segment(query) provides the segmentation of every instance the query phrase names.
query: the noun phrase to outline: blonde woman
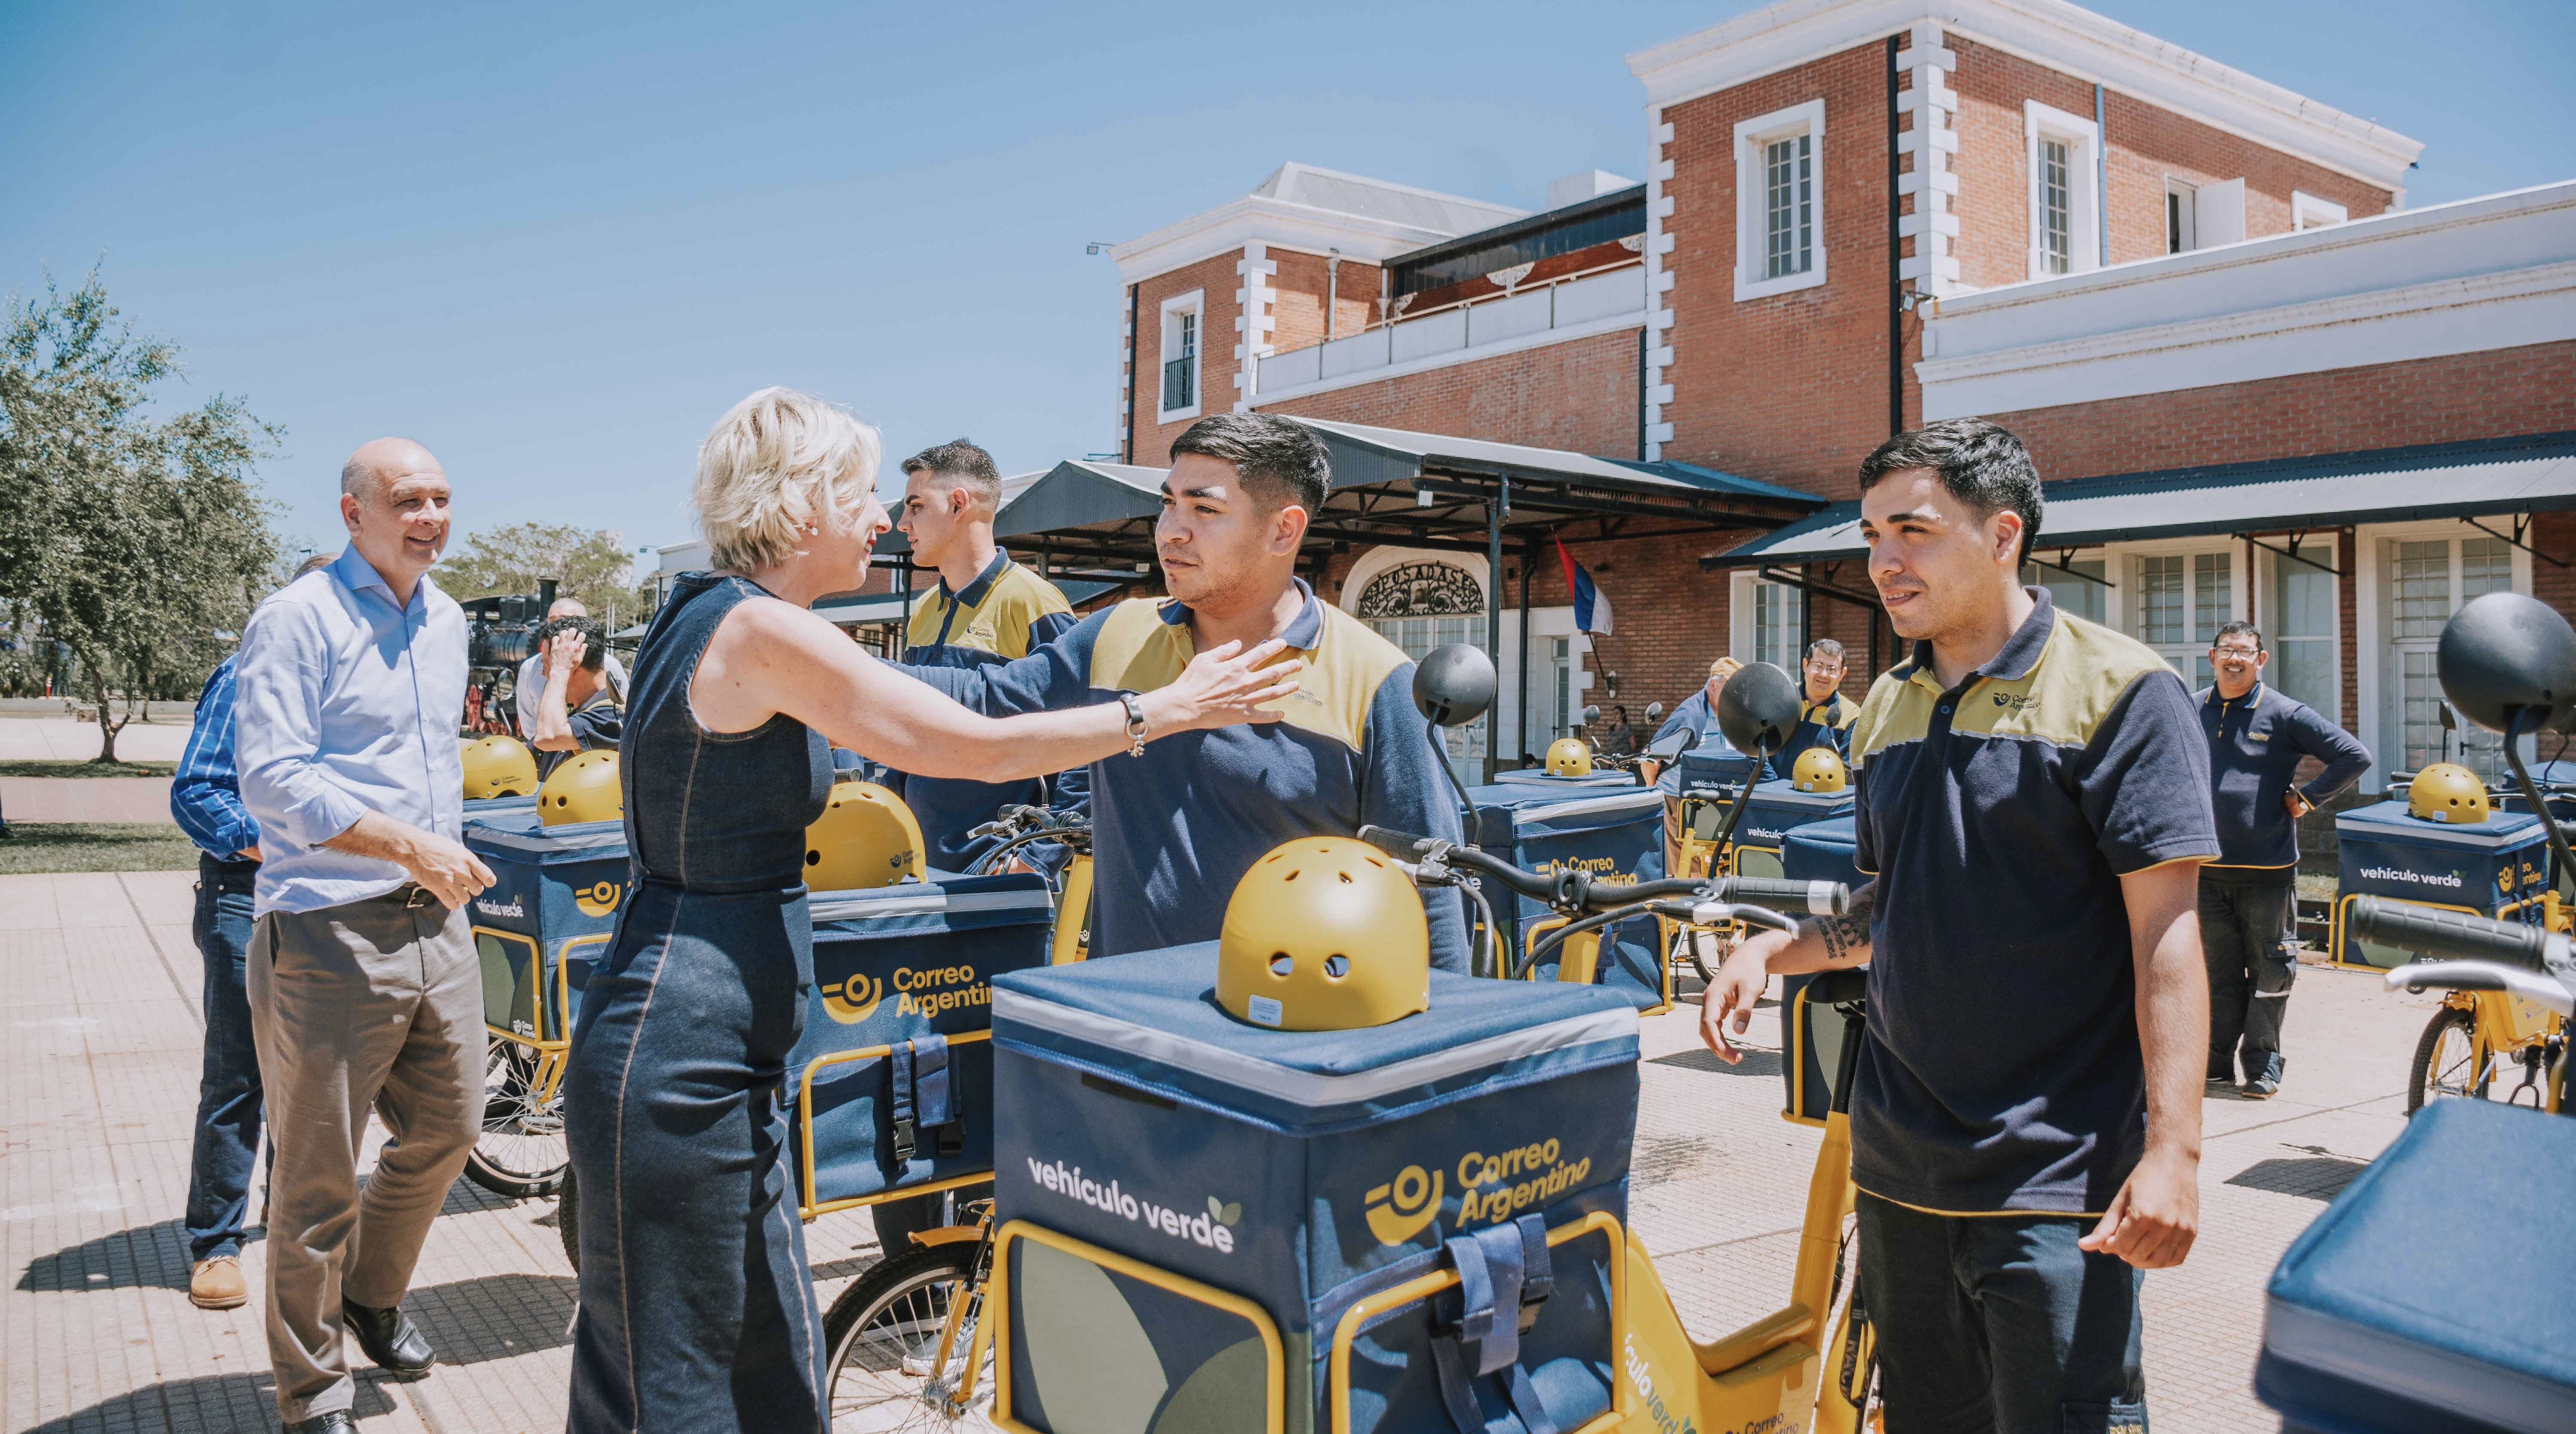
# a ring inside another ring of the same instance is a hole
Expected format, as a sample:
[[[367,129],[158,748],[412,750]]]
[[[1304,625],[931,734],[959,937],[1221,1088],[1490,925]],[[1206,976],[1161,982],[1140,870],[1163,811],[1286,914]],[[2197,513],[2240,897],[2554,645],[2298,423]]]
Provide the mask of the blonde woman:
[[[565,1116],[582,1204],[580,1286],[568,1429],[789,1434],[823,1429],[820,1328],[784,1151],[787,1131],[776,1096],[813,980],[802,833],[825,806],[835,743],[912,774],[998,780],[1062,771],[1128,748],[1135,716],[1150,737],[1277,717],[1254,709],[1296,690],[1294,660],[1260,669],[1282,645],[1216,647],[1193,661],[1179,683],[1124,704],[989,720],[877,662],[807,607],[818,596],[859,586],[887,517],[875,497],[879,436],[839,408],[792,390],[770,387],[740,402],[715,425],[700,449],[693,502],[718,570],[683,576],[646,633],[633,668],[621,753],[626,830],[638,879],[609,951],[590,979],[573,1037]]]

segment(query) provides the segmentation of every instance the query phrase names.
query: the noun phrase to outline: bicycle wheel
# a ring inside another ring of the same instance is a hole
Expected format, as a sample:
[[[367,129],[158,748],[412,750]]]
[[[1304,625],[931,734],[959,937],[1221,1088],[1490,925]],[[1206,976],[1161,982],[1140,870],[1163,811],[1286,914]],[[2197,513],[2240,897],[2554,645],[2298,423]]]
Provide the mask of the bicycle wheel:
[[[489,1044],[485,1077],[486,1101],[481,1132],[467,1159],[465,1175],[478,1185],[504,1198],[525,1199],[554,1193],[568,1166],[568,1149],[563,1129],[561,1090],[541,1098],[531,1087],[538,1059],[527,1047],[496,1039]]]
[[[831,1434],[946,1428],[957,1422],[948,1399],[964,1376],[984,1290],[973,1286],[976,1243],[969,1241],[909,1250],[876,1263],[836,1300],[825,1319],[827,1399]],[[932,1369],[951,1304],[964,1291],[969,1303],[944,1369]],[[988,1354],[976,1376],[970,1412],[990,1409],[993,1375]]]
[[[2407,1114],[2411,1115],[2429,1100],[2443,1098],[2487,1099],[2493,1071],[2479,1068],[2474,1012],[2446,1005],[2434,1015],[2419,1040],[2409,1078]]]
[[[560,1240],[565,1254],[575,1273],[579,1272],[581,1260],[578,1235],[578,1220],[579,1198],[576,1180],[568,1163],[562,1173],[556,1193],[558,1198],[557,1219]]]

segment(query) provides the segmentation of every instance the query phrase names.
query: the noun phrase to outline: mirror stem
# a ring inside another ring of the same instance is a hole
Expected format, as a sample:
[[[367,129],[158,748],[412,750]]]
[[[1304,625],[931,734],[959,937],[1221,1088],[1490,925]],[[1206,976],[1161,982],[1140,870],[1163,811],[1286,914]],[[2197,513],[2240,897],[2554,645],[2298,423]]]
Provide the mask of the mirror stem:
[[[1436,719],[1426,723],[1427,738],[1432,746],[1437,764],[1447,780],[1460,807],[1462,823],[1462,845],[1476,849],[1476,815],[1474,806],[1463,784],[1448,761],[1442,726]]]
[[[1771,751],[1757,742],[1754,768],[1749,772],[1729,813],[1725,826],[1718,839],[1717,848],[1723,853],[1731,843],[1733,834],[1748,804],[1751,793],[1766,770]]]
[[[2556,818],[2537,785],[2528,774],[2519,751],[2519,743],[2530,707],[2515,707],[2508,716],[2503,745],[2505,757],[2522,793],[2543,825],[2559,873],[2576,871],[2576,857],[2571,857],[2569,846]]]

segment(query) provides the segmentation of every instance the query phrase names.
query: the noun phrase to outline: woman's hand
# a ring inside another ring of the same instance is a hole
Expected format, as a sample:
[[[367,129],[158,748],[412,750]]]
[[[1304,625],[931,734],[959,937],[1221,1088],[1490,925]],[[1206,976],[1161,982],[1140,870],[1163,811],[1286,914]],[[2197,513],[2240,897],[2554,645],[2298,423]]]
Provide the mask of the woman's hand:
[[[1272,638],[1244,652],[1239,642],[1229,642],[1196,655],[1177,681],[1139,698],[1150,738],[1192,729],[1209,729],[1241,723],[1264,723],[1280,721],[1281,713],[1256,709],[1296,692],[1300,685],[1293,677],[1305,667],[1301,658],[1263,667],[1287,647],[1283,639]]]

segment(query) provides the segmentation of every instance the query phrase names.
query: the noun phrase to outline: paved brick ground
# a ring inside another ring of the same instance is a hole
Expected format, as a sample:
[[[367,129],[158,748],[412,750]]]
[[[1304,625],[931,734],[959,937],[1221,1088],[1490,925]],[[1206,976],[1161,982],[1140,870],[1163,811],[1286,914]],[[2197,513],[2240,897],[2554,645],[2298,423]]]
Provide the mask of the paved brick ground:
[[[253,1305],[224,1315],[191,1308],[181,1224],[198,1056],[197,959],[188,939],[190,876],[146,874],[0,877],[0,1265],[12,1278],[0,1295],[0,1432],[221,1434],[275,1428],[257,1296],[262,1260],[252,1251]],[[2405,1063],[2431,998],[2386,995],[2372,977],[2314,969],[2303,974],[2292,1016],[2289,1083],[2273,1102],[2215,1101],[2208,1107],[2202,1240],[2186,1268],[2148,1278],[2146,1346],[2154,1414],[2164,1431],[2272,1430],[2248,1389],[2266,1276],[2288,1242],[2400,1127]],[[1777,1029],[1767,1010],[1753,1032],[1760,1050],[1741,1067],[1723,1067],[1698,1048],[1687,1009],[1649,1023],[1633,1219],[1693,1333],[1710,1338],[1784,1300],[1815,1135],[1778,1119]],[[409,1306],[442,1351],[432,1377],[409,1385],[361,1376],[361,1428],[449,1434],[548,1434],[562,1427],[572,1286],[547,1201],[505,1202],[460,1183],[431,1237]],[[836,1215],[809,1232],[827,1300],[874,1255],[864,1219]]]
[[[173,779],[146,777],[106,778],[0,776],[0,808],[11,821],[35,823],[171,823],[170,795]]]
[[[78,722],[65,717],[22,717],[0,721],[0,759],[83,761],[95,759],[101,752],[101,736],[97,724]],[[175,761],[182,755],[190,724],[184,716],[158,715],[152,723],[134,722],[119,732],[117,752],[120,759],[132,761]]]

